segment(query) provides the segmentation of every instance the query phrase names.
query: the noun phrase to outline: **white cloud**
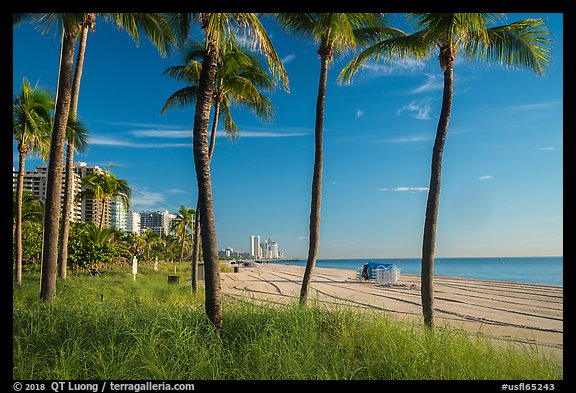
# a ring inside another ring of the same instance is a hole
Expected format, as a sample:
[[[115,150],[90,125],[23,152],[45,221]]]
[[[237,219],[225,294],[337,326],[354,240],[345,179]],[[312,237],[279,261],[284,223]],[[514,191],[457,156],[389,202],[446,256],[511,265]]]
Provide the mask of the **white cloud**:
[[[98,145],[116,147],[143,148],[168,148],[187,147],[191,147],[193,143],[142,143],[118,139],[106,136],[95,136],[93,135],[89,137],[89,145]]]
[[[131,132],[134,136],[139,137],[150,137],[171,138],[190,138],[193,134],[193,130],[165,130],[149,129],[147,130],[136,130]]]
[[[405,192],[411,192],[411,193],[428,191],[429,187],[411,187],[399,186],[401,187],[390,188],[392,189],[386,188],[381,188],[377,189],[380,191],[384,191]]]
[[[522,104],[501,108],[507,110],[519,112],[529,112],[553,108],[558,106],[562,106],[563,102],[561,101],[547,101],[549,102],[534,103],[526,104]]]
[[[361,110],[359,108],[356,112],[356,118],[359,118],[363,116],[364,114],[365,113]]]
[[[160,204],[165,204],[165,199],[161,193],[151,192],[137,190],[133,188],[139,194],[132,193],[131,199],[130,203],[134,211],[151,209],[154,208]]]
[[[417,135],[413,136],[404,136],[396,138],[382,140],[381,142],[390,143],[405,143],[418,142],[427,141],[433,139],[431,136],[420,135]]]
[[[545,147],[536,148],[538,149],[536,150],[547,151],[557,151],[561,150],[555,147],[549,146]]]
[[[416,88],[410,91],[411,94],[415,94],[420,93],[436,90],[443,90],[443,78],[433,74],[426,74],[427,80],[423,84]]]
[[[396,112],[399,117],[404,111],[413,112],[412,117],[422,120],[430,120],[431,105],[429,99],[425,99],[418,101],[414,100],[409,104],[403,106]]]
[[[292,133],[280,132],[258,131],[241,131],[239,135],[240,138],[244,137],[253,138],[271,138],[286,137],[290,137],[307,135],[310,133]]]
[[[493,179],[493,176],[489,175],[485,175],[481,176],[478,176],[477,179],[482,180],[489,180]]]
[[[396,59],[389,62],[376,63],[375,61],[365,63],[362,68],[367,77],[376,77],[398,75],[408,75],[420,72],[425,66],[424,62],[408,58],[403,60]]]
[[[296,55],[294,54],[290,54],[281,59],[281,61],[284,65],[289,64],[296,58]]]

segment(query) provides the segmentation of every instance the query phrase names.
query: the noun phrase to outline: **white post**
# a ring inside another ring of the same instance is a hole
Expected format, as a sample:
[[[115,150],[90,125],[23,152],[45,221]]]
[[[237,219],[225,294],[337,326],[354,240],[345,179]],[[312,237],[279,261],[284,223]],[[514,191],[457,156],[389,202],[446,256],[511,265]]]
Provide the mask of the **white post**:
[[[136,281],[137,267],[137,260],[136,256],[133,257],[132,270],[133,276],[133,280]]]

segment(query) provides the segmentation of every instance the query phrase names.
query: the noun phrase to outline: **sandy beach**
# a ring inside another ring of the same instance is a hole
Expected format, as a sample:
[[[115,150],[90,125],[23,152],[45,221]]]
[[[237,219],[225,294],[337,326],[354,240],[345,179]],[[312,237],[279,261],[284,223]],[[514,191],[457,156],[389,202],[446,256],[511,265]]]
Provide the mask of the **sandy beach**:
[[[504,342],[513,342],[519,345],[536,344],[539,350],[554,354],[562,363],[563,359],[563,287],[555,286],[469,279],[453,277],[435,277],[435,310],[436,326],[442,326],[447,323],[456,328],[462,328],[474,333],[480,332],[488,337]],[[310,298],[329,306],[344,304],[377,312],[385,312],[397,318],[422,323],[422,314],[420,294],[420,279],[419,275],[401,274],[396,285],[380,286],[375,282],[368,282],[356,279],[356,271],[316,267],[311,284],[312,290]],[[248,267],[240,267],[238,273],[221,273],[221,285],[223,294],[228,297],[248,299],[273,304],[297,303],[305,267],[272,263]]]

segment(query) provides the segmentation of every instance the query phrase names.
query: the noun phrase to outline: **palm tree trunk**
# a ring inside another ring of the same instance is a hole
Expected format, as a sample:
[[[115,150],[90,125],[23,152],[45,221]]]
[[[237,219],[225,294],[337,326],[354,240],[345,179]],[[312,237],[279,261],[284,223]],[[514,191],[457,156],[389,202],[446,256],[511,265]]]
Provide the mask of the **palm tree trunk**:
[[[214,220],[214,210],[210,170],[210,161],[208,143],[207,139],[212,98],[217,62],[217,45],[215,40],[207,37],[206,46],[207,50],[203,60],[199,84],[199,94],[196,103],[193,134],[193,146],[194,158],[199,194],[199,209],[201,217],[201,226],[202,246],[205,269],[205,307],[207,316],[220,334],[222,327],[222,311],[219,266],[218,253]],[[203,28],[208,25],[209,14],[203,14]]]
[[[430,183],[426,208],[426,212],[423,239],[422,254],[421,277],[421,297],[423,310],[424,324],[429,328],[434,328],[434,261],[436,234],[436,229],[441,186],[441,170],[443,153],[451,112],[453,93],[453,57],[452,60],[447,61],[447,65],[444,71],[444,86],[442,106],[434,145],[432,158]]]
[[[107,211],[108,200],[105,198],[104,198],[101,200],[102,208],[99,223],[99,229],[101,230],[104,226],[104,218]]]
[[[65,186],[64,203],[62,217],[62,221],[60,231],[58,263],[59,271],[59,278],[66,279],[68,251],[67,249],[69,236],[71,215],[73,212],[73,200],[72,196],[73,192],[73,178],[74,180],[73,168],[74,146],[72,141],[69,141],[67,146],[66,163],[66,171]]]
[[[65,137],[71,99],[72,79],[74,55],[74,47],[77,34],[77,28],[66,28],[64,33],[63,46],[58,85],[58,95],[55,112],[47,177],[44,231],[44,241],[43,248],[40,299],[47,301],[52,300],[56,295],[56,275],[57,271],[60,201]]]
[[[17,199],[16,214],[15,243],[16,255],[16,266],[15,273],[16,281],[18,286],[22,286],[22,207],[24,175],[25,167],[26,147],[19,148],[20,152],[19,157],[19,170],[17,184]]]
[[[306,305],[310,290],[311,279],[315,265],[318,253],[320,240],[320,216],[322,193],[323,153],[323,128],[328,66],[328,55],[321,56],[321,67],[316,110],[315,137],[315,155],[313,176],[309,231],[310,229],[308,258],[302,284],[300,296],[300,304]]]
[[[195,217],[194,222],[193,245],[192,259],[191,280],[191,286],[193,295],[195,295],[197,291],[197,275],[199,258],[200,240],[200,221],[199,202],[199,198],[197,201]]]
[[[58,261],[59,271],[59,275],[62,279],[66,279],[68,251],[68,244],[71,216],[73,210],[73,185],[74,175],[73,171],[74,149],[74,142],[72,137],[68,142],[67,151],[64,203],[61,228]],[[74,121],[77,115],[77,109],[80,85],[82,75],[88,29],[86,23],[82,28],[79,38],[78,51],[77,55],[72,87],[71,104],[70,115]]]
[[[197,289],[197,273],[199,257],[200,243],[200,238],[201,230],[199,208],[198,202],[197,200],[196,212],[194,224],[193,247],[191,280],[192,292],[195,296]],[[215,101],[214,108],[215,108],[210,138],[209,151],[209,162],[211,162],[215,146],[215,140],[220,108],[220,103]]]

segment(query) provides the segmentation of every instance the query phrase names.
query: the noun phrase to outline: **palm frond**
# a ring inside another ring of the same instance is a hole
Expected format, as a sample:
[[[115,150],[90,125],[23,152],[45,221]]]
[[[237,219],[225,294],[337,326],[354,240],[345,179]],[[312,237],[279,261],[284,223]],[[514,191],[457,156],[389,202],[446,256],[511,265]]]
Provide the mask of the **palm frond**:
[[[368,60],[373,59],[376,63],[382,59],[389,61],[411,57],[418,59],[424,59],[431,54],[430,48],[435,45],[434,41],[430,40],[429,41],[422,31],[408,35],[402,35],[384,40],[376,43],[368,47],[357,55],[343,68],[338,77],[339,83],[351,83],[353,77],[365,64]]]
[[[196,85],[191,85],[180,89],[172,94],[167,100],[163,106],[161,110],[161,114],[164,114],[166,110],[171,109],[177,107],[185,107],[189,105],[193,105],[198,95],[199,87]]]
[[[468,44],[465,49],[469,57],[475,57],[481,60],[508,65],[514,67],[530,69],[540,76],[545,72],[550,64],[552,45],[552,41],[550,33],[543,19],[525,19],[503,26],[494,27],[487,29],[487,34],[489,38],[488,43],[481,42],[476,41]]]

